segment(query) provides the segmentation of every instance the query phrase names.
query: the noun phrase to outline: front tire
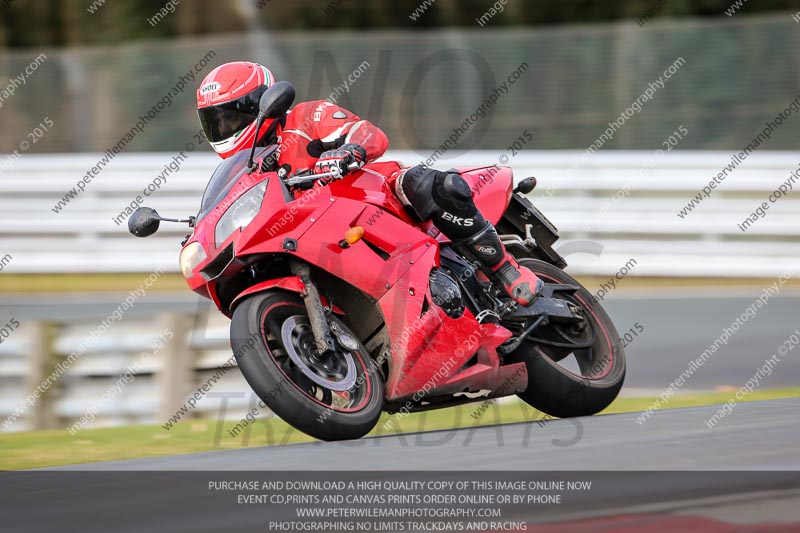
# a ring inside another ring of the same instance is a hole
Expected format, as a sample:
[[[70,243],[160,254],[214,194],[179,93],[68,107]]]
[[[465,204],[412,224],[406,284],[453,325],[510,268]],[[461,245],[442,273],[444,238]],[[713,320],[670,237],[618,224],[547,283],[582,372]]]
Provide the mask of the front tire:
[[[231,322],[231,344],[240,369],[248,383],[265,404],[283,420],[306,434],[325,441],[356,439],[365,435],[376,425],[382,410],[384,395],[384,386],[380,375],[368,352],[359,344],[359,350],[349,351],[337,343],[337,352],[323,363],[311,358],[314,343],[305,306],[301,299],[294,294],[281,291],[268,291],[250,296],[236,307]],[[332,316],[331,321],[345,333],[355,338],[342,322]],[[320,383],[330,383],[327,388]]]
[[[603,410],[616,399],[623,384],[626,371],[625,357],[622,342],[612,321],[603,308],[581,284],[562,270],[546,262],[528,258],[518,259],[519,264],[527,267],[547,284],[567,284],[581,287],[575,294],[559,296],[580,307],[585,317],[583,330],[574,332],[577,342],[581,342],[580,335],[590,347],[582,349],[570,349],[553,344],[568,344],[562,341],[569,337],[569,332],[557,331],[551,326],[545,326],[543,332],[536,330],[533,335],[540,335],[549,345],[527,340],[509,356],[512,360],[525,362],[528,374],[528,386],[525,392],[518,394],[525,402],[551,416],[562,418],[593,415]],[[580,374],[573,372],[559,363],[572,356],[580,369]]]

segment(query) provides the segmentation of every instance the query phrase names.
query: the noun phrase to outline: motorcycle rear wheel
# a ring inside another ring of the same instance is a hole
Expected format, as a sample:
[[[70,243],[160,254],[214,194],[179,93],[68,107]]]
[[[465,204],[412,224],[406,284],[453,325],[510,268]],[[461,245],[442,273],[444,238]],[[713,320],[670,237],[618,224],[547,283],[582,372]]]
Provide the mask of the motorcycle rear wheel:
[[[526,391],[517,395],[533,407],[551,416],[562,418],[593,415],[601,411],[616,399],[623,384],[626,371],[626,365],[623,344],[611,319],[602,307],[580,283],[562,270],[546,262],[528,258],[522,258],[517,261],[531,270],[546,283],[554,283],[580,286],[579,290],[572,295],[563,297],[581,308],[585,318],[583,326],[571,332],[576,337],[575,342],[591,346],[583,349],[571,349],[560,346],[547,345],[531,340],[526,340],[513,352],[507,356],[507,360],[525,362],[528,374],[528,385]],[[531,335],[556,344],[569,344],[564,342],[570,332],[559,331],[553,326],[544,326],[541,331],[537,330]],[[580,374],[574,372],[559,363],[570,355],[574,356],[580,370]]]
[[[236,307],[231,321],[231,344],[240,369],[251,388],[272,411],[289,424],[309,435],[325,441],[356,439],[365,435],[376,425],[381,414],[384,398],[384,387],[382,379],[370,355],[359,342],[359,350],[347,350],[337,342],[337,351],[323,362],[313,359],[314,341],[304,304],[296,295],[282,291],[267,291],[249,297]],[[335,326],[354,338],[353,334],[338,319],[332,318]]]

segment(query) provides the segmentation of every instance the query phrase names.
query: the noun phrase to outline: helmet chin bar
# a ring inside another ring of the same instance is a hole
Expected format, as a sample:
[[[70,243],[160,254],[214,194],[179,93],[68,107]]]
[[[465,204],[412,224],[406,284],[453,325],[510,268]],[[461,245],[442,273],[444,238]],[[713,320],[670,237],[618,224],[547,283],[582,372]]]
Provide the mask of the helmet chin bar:
[[[219,154],[221,155],[232,150],[234,145],[235,137],[230,137],[232,138],[226,140],[214,143],[215,142],[210,143],[211,147]]]
[[[244,149],[249,148],[248,139],[252,139],[252,145],[255,145],[255,133],[256,123],[255,121],[246,127],[240,132],[226,139],[216,142],[210,142],[211,146],[220,157],[227,158]]]

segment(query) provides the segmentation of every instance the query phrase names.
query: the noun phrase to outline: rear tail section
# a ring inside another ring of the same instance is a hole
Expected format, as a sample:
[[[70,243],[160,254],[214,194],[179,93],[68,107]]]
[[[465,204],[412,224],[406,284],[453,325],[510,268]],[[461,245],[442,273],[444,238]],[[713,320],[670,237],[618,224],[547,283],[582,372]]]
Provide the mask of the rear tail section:
[[[511,197],[513,184],[513,174],[511,168],[494,165],[485,167],[467,167],[457,169],[470,186],[473,193],[473,199],[478,209],[488,221],[495,225],[499,222],[507,208]]]

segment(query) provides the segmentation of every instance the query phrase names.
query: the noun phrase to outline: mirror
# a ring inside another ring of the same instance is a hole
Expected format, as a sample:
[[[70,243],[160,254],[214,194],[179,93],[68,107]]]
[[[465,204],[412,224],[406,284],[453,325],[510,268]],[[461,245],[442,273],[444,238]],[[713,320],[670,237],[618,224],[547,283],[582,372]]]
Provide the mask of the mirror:
[[[520,193],[526,195],[533,191],[537,184],[537,179],[534,177],[529,177],[522,180],[517,186],[514,190],[515,193]]]
[[[295,99],[295,90],[291,83],[284,81],[280,81],[275,83],[262,94],[259,101],[259,114],[257,118],[255,131],[260,133],[263,122],[267,119],[276,119],[284,116]],[[257,134],[256,142],[253,144],[248,161],[247,166],[251,171],[255,169],[253,158],[256,147],[260,138]],[[278,122],[274,122],[267,131],[274,130]]]
[[[128,228],[130,233],[138,237],[147,237],[155,233],[159,227],[161,218],[158,213],[154,209],[147,207],[140,207],[131,215],[128,221]]]
[[[269,119],[279,118],[287,112],[295,99],[295,90],[291,83],[284,81],[278,81],[266,90],[262,95],[259,102],[259,108],[260,114]]]

